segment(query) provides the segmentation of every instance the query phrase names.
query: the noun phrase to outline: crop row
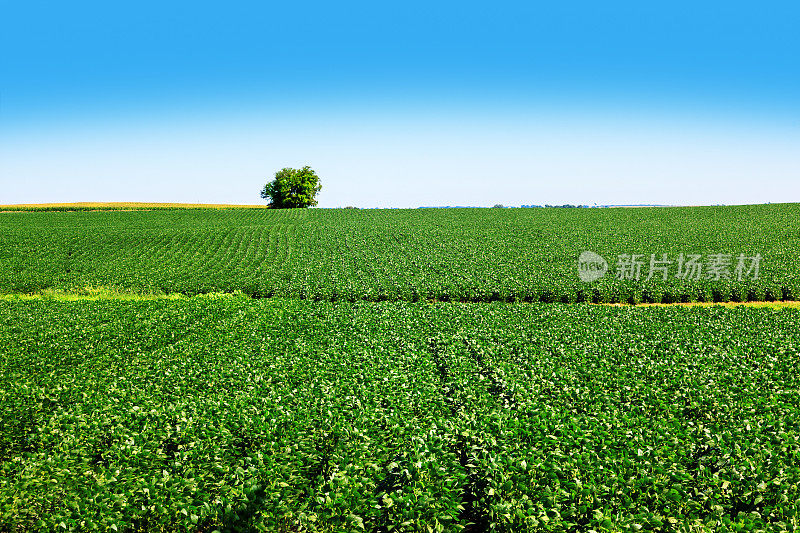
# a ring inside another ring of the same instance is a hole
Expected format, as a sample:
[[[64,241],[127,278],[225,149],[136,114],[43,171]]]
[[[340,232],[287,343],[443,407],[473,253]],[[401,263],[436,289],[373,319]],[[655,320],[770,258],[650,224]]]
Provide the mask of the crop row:
[[[800,270],[796,261],[800,245],[800,204],[699,208],[587,209],[307,210],[172,210],[113,212],[0,213],[0,293],[28,293],[51,289],[78,290],[99,286],[141,292],[196,294],[239,291],[256,298],[275,297],[330,301],[514,301],[577,302],[706,301],[800,299]],[[605,259],[609,268],[604,277],[587,283],[578,277],[578,259],[583,251],[594,251]],[[697,276],[677,277],[691,256],[700,256]],[[625,257],[635,256],[636,270],[625,269]],[[650,269],[666,256],[669,265],[663,270]],[[713,270],[714,258],[724,257],[721,269]],[[758,256],[758,272],[749,269]]]
[[[136,302],[90,302],[0,301],[0,530],[397,531],[773,530],[797,529],[800,510],[800,314],[796,310],[701,308],[646,309],[555,305],[361,303],[316,303],[279,299],[255,301],[236,297],[201,297],[183,300]]]

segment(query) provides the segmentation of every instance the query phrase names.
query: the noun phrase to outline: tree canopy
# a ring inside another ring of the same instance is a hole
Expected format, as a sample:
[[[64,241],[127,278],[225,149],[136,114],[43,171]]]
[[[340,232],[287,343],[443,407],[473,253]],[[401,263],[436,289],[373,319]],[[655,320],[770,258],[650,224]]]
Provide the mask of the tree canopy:
[[[316,195],[321,189],[319,177],[309,166],[305,166],[300,169],[284,168],[276,173],[274,179],[266,184],[261,192],[261,198],[270,200],[270,206],[274,208],[303,208],[317,205]]]

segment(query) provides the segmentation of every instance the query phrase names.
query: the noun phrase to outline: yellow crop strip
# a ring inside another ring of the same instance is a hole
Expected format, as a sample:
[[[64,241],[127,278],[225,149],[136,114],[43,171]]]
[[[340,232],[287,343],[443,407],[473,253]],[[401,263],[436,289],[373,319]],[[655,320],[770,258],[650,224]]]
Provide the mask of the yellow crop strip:
[[[236,298],[245,296],[240,292],[226,293],[206,293],[190,296],[178,293],[163,294],[157,293],[140,293],[129,291],[123,291],[101,287],[99,288],[87,288],[74,291],[50,290],[27,294],[20,293],[0,294],[0,301],[27,301],[36,300],[59,301],[90,301],[105,300],[128,301],[175,300],[181,300],[191,298],[205,298],[209,299],[220,298]]]
[[[710,307],[714,306],[731,307],[740,307],[738,306],[753,307],[782,308],[800,308],[800,301],[748,301],[746,302],[687,302],[665,303],[642,303],[638,304],[616,303],[603,303],[598,305],[625,307],[672,307],[676,306],[693,307]]]
[[[29,204],[12,204],[0,205],[0,210],[4,210],[8,211],[19,210],[49,208],[74,208],[85,209],[89,208],[104,209],[132,209],[171,208],[179,209],[184,208],[188,209],[203,208],[217,209],[224,208],[237,208],[260,209],[266,208],[266,205],[214,204],[190,203],[160,203],[138,202],[79,202],[75,203],[51,203]]]
[[[26,301],[37,300],[60,301],[90,301],[105,300],[128,301],[181,300],[192,298],[242,298],[247,296],[240,291],[203,293],[192,296],[180,293],[151,293],[120,290],[107,287],[88,287],[74,290],[54,290],[50,289],[33,293],[18,293],[0,294],[0,301]],[[714,306],[729,307],[791,308],[800,310],[800,301],[749,301],[747,302],[689,302],[667,303],[642,303],[633,305],[625,303],[610,303],[588,304],[592,305],[633,308],[664,307],[710,307]],[[528,302],[508,303],[508,305],[528,305]],[[580,304],[561,304],[565,305],[582,305]]]

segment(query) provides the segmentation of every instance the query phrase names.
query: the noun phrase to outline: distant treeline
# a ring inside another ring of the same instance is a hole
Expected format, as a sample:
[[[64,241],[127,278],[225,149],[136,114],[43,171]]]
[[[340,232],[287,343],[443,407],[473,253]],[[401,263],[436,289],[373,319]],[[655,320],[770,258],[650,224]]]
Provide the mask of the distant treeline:
[[[575,205],[571,204],[555,205],[545,204],[544,206],[540,205],[521,205],[520,208],[543,208],[541,207],[548,208],[586,208],[591,207],[586,205]]]
[[[518,208],[587,208],[592,207],[585,205],[574,205],[570,204],[558,205],[551,205],[548,204],[544,205],[522,205]],[[478,208],[486,208],[482,206],[451,206],[421,206],[417,209],[463,209],[467,208],[471,209]],[[513,208],[517,206],[507,206],[500,204],[496,204],[491,207],[494,208]]]
[[[600,208],[623,207],[676,207],[664,204],[625,204],[597,205],[590,206],[588,205],[576,205],[570,204],[556,205],[546,204],[542,205],[533,204],[529,205],[522,205],[518,208]],[[481,206],[422,206],[417,209],[445,209],[468,208],[484,208]],[[495,204],[492,208],[513,208],[517,206],[506,206],[502,204]]]

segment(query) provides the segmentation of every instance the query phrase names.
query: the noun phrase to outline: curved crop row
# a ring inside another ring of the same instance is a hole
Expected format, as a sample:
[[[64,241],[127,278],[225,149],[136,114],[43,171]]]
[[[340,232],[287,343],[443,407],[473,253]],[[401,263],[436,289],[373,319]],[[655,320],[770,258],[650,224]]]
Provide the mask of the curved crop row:
[[[660,302],[800,300],[800,270],[796,259],[800,248],[800,204],[688,208],[590,209],[289,210],[164,210],[141,212],[0,213],[0,291],[8,293],[104,286],[133,291],[194,294],[239,291],[256,298],[280,297],[314,300],[513,302]],[[608,269],[603,277],[588,283],[580,280],[577,259],[587,250],[602,256]],[[677,277],[685,259],[695,256],[702,262],[696,276]],[[652,266],[666,256],[668,262],[666,279]],[[629,255],[637,257],[636,277],[623,263]],[[741,268],[758,256],[758,271]],[[725,265],[712,264],[720,256]]]

